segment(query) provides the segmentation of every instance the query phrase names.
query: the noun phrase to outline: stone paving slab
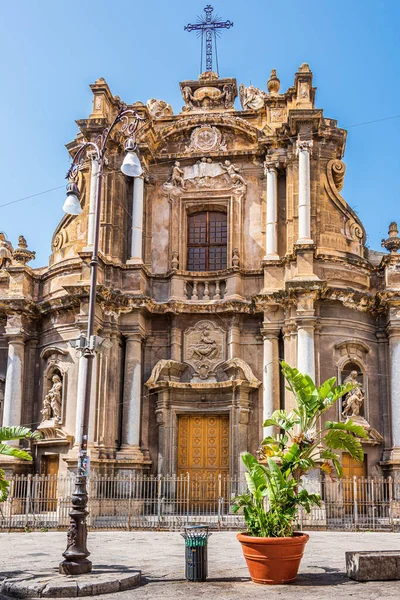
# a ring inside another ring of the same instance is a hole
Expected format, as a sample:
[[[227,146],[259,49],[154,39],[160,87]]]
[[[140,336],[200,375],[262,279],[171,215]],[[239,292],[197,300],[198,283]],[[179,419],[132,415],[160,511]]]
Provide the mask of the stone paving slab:
[[[184,575],[184,541],[178,532],[129,531],[90,532],[88,543],[95,572],[111,565],[118,569],[130,568],[142,570],[141,585],[131,590],[117,592],[109,596],[100,596],[112,600],[174,600],[198,598],[217,600],[256,600],[267,596],[273,600],[348,600],[377,600],[400,600],[400,581],[360,583],[346,577],[345,551],[389,550],[400,551],[400,534],[388,533],[311,532],[297,580],[294,584],[271,587],[253,584],[249,578],[245,562],[235,532],[213,533],[209,540],[209,577],[206,583],[194,583],[186,581]],[[66,545],[66,532],[61,532],[33,533],[0,533],[0,577],[19,576],[24,573],[56,568]]]
[[[8,577],[0,583],[0,590],[3,595],[18,598],[56,598],[96,596],[129,590],[139,585],[141,578],[141,571],[128,568],[116,568],[108,567],[100,569],[98,568],[93,572],[85,575],[71,576],[59,575],[57,568],[36,572],[27,572],[14,577]]]

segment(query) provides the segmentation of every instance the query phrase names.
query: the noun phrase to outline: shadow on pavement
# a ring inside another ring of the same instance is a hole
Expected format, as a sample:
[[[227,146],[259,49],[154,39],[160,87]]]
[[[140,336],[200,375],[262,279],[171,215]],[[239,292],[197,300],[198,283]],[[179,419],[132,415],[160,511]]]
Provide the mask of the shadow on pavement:
[[[342,572],[330,572],[326,573],[303,573],[299,574],[296,580],[291,586],[295,586],[304,587],[308,586],[310,587],[342,585],[348,583],[346,584],[356,583],[348,578],[346,574]]]

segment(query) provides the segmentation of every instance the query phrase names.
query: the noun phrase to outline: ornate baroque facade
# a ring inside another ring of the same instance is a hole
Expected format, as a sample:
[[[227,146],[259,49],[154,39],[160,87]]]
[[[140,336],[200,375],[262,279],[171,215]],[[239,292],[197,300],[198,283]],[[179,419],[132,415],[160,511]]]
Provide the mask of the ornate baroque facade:
[[[239,473],[241,451],[256,451],[261,441],[263,420],[279,407],[291,408],[292,399],[279,374],[279,360],[283,358],[320,382],[335,374],[340,383],[349,378],[359,383],[354,393],[332,411],[331,418],[356,418],[370,433],[365,446],[367,474],[400,469],[400,264],[397,228],[392,224],[386,253],[366,249],[363,225],[341,195],[345,171],[343,157],[347,133],[315,106],[315,92],[308,64],[300,65],[293,84],[284,94],[273,70],[265,91],[240,85],[241,111],[233,107],[238,91],[236,79],[222,79],[210,72],[180,84],[184,106],[176,116],[167,102],[155,99],[131,105],[147,120],[136,136],[145,173],[133,182],[120,173],[124,141],[117,135],[111,140],[102,197],[97,332],[105,341],[95,360],[89,443],[92,467],[104,473],[138,470],[153,473]],[[68,343],[85,331],[97,164],[89,158],[79,173],[83,214],[63,217],[54,234],[49,266],[34,270],[27,265],[32,256],[23,237],[15,250],[2,233],[0,243],[0,381],[3,424],[38,426],[44,435],[35,447],[35,470],[49,473],[76,467],[75,431],[79,431],[83,400],[82,373],[84,361]],[[73,156],[83,139],[94,139],[111,121],[122,104],[101,78],[91,88],[94,94],[92,115],[77,122],[80,132],[67,148]],[[16,461],[5,464],[9,471],[30,468]]]

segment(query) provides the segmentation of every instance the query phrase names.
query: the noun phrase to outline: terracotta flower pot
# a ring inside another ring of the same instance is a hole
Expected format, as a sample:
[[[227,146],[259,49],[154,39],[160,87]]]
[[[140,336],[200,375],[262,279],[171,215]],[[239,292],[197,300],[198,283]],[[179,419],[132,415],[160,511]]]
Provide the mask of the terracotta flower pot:
[[[263,584],[283,584],[295,581],[305,546],[309,538],[308,534],[296,532],[293,537],[270,538],[249,536],[241,533],[237,534],[237,538],[242,545],[242,550],[248,566],[250,576],[253,582]]]

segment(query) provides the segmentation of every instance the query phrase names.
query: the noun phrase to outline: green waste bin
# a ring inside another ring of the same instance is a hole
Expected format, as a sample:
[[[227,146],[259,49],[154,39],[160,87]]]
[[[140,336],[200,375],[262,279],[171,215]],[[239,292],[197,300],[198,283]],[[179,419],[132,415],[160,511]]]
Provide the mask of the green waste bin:
[[[205,581],[208,574],[207,547],[209,538],[211,534],[208,530],[208,526],[204,525],[200,525],[196,526],[184,526],[184,533],[180,534],[185,538],[185,575],[187,580],[192,581]]]

